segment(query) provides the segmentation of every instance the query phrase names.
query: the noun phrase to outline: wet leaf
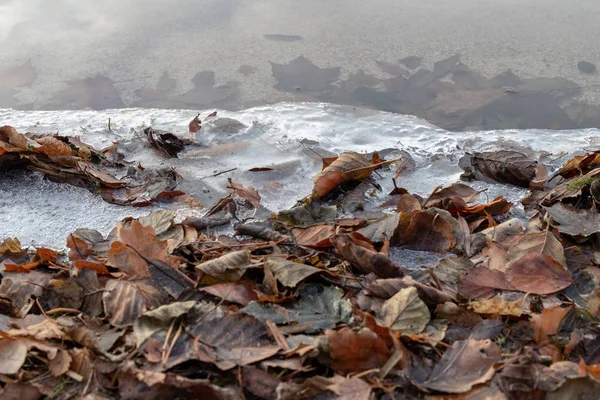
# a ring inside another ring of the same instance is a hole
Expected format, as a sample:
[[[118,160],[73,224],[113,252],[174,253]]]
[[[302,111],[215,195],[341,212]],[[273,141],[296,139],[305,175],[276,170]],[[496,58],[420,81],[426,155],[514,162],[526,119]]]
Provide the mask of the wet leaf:
[[[172,133],[160,130],[156,130],[149,127],[144,130],[144,132],[150,145],[162,155],[167,158],[177,158],[178,153],[184,150],[185,142],[181,139]]]
[[[83,109],[90,108],[95,110],[123,108],[125,106],[120,97],[119,91],[115,88],[113,80],[101,74],[97,74],[95,77],[91,77],[78,80],[73,80],[68,82],[68,87],[58,92],[54,98],[50,102],[49,106],[58,109]]]
[[[429,380],[422,385],[430,389],[447,393],[464,393],[469,391],[475,385],[487,382],[491,379],[495,371],[494,364],[498,363],[501,359],[500,352],[497,345],[493,342],[489,340],[479,340],[470,339],[462,341],[456,341],[451,349],[445,352],[440,361],[435,367]]]
[[[379,313],[378,317],[383,321],[383,325],[397,331],[406,334],[414,334],[422,332],[430,319],[430,314],[426,305],[419,299],[417,290],[413,287],[409,287],[401,290],[383,304]]]
[[[569,286],[573,281],[571,277],[564,267],[551,257],[547,255],[533,253],[522,257],[509,266],[506,273],[506,278],[511,285],[516,289],[527,293],[542,294],[549,294],[557,292]]]
[[[470,159],[470,165],[477,179],[494,182],[505,183],[527,188],[536,175],[536,171],[535,166],[537,161],[520,152],[509,150],[502,150],[493,152],[474,153]]]

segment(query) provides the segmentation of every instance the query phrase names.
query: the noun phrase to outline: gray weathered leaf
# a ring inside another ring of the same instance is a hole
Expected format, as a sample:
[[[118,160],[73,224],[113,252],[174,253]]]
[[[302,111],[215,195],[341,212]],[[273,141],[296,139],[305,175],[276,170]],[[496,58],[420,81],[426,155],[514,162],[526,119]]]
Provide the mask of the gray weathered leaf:
[[[574,236],[589,236],[600,231],[600,214],[596,212],[588,210],[581,210],[561,203],[557,203],[550,207],[546,208],[546,210],[552,218],[553,225],[562,233]]]
[[[241,278],[245,271],[245,267],[250,264],[250,252],[246,250],[241,250],[226,254],[218,258],[199,264],[195,266],[196,270],[222,281],[237,281]]]
[[[252,302],[241,311],[253,316],[262,321],[270,320],[277,324],[287,324],[295,322],[300,323],[306,323],[312,325],[305,331],[313,332],[323,329],[333,328],[339,322],[349,322],[352,315],[352,307],[348,301],[342,299],[342,291],[334,287],[311,284],[301,288],[299,292],[299,299],[295,302],[285,306],[277,304]]]
[[[470,160],[470,164],[475,177],[480,180],[504,183],[522,187],[529,187],[530,182],[535,178],[537,161],[520,152],[508,150],[500,150],[500,151],[476,153],[472,154]]]

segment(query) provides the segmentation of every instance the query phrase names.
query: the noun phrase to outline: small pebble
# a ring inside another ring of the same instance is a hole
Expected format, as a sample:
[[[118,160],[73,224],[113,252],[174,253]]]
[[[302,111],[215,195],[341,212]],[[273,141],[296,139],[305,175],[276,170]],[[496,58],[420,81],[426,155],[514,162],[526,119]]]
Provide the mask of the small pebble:
[[[596,71],[596,67],[593,63],[586,61],[579,61],[577,65],[579,70],[584,73],[591,74],[595,72]]]

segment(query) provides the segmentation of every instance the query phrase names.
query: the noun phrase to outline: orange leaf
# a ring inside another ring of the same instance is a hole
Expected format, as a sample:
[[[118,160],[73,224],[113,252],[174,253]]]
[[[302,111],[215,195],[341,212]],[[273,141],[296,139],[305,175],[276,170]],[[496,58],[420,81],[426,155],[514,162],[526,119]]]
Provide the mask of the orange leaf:
[[[38,261],[41,263],[46,264],[52,262],[56,262],[58,253],[52,249],[44,248],[41,247],[36,249],[36,254],[34,258],[34,260]]]
[[[546,344],[551,342],[549,336],[557,334],[561,322],[570,310],[570,307],[562,308],[559,306],[544,309],[541,314],[534,314],[531,321],[534,329],[534,338],[537,344]]]
[[[87,269],[96,271],[98,275],[107,275],[110,273],[109,272],[105,265],[95,262],[83,260],[75,260],[74,265],[78,270]]]

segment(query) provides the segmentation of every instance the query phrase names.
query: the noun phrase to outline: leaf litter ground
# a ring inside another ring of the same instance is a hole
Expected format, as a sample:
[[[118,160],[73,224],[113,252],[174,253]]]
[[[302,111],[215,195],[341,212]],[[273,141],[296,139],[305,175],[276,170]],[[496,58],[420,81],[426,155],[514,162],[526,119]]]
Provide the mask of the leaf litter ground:
[[[149,216],[121,220],[108,235],[80,227],[66,237],[67,249],[62,252],[42,247],[24,248],[16,237],[0,243],[0,378],[3,396],[10,398],[87,398],[160,399],[164,398],[265,399],[372,399],[568,398],[580,393],[596,393],[600,380],[598,238],[600,157],[596,151],[572,158],[553,174],[547,173],[553,156],[515,148],[470,153],[460,161],[465,182],[438,187],[424,197],[397,186],[403,173],[415,167],[409,152],[387,155],[347,152],[322,158],[323,170],[313,177],[314,191],[290,209],[261,218],[261,193],[230,178],[225,186],[228,193],[198,215],[180,220],[164,203],[181,202],[197,208],[194,198],[177,189],[179,175],[175,169],[153,169],[125,162],[118,143],[99,151],[72,136],[24,135],[9,127],[0,128],[0,168],[37,170],[50,180],[83,187],[110,202],[125,206],[159,205]],[[513,204],[502,196],[485,200],[485,193],[470,186],[472,180],[497,182],[531,189],[516,219]],[[146,128],[142,137],[162,158],[173,158],[195,143],[168,132]],[[438,253],[441,257],[436,266],[409,269],[389,256],[397,248]],[[374,176],[387,173],[395,181],[392,193],[373,196],[381,188]],[[202,131],[202,120],[198,116],[189,123],[190,132]]]

